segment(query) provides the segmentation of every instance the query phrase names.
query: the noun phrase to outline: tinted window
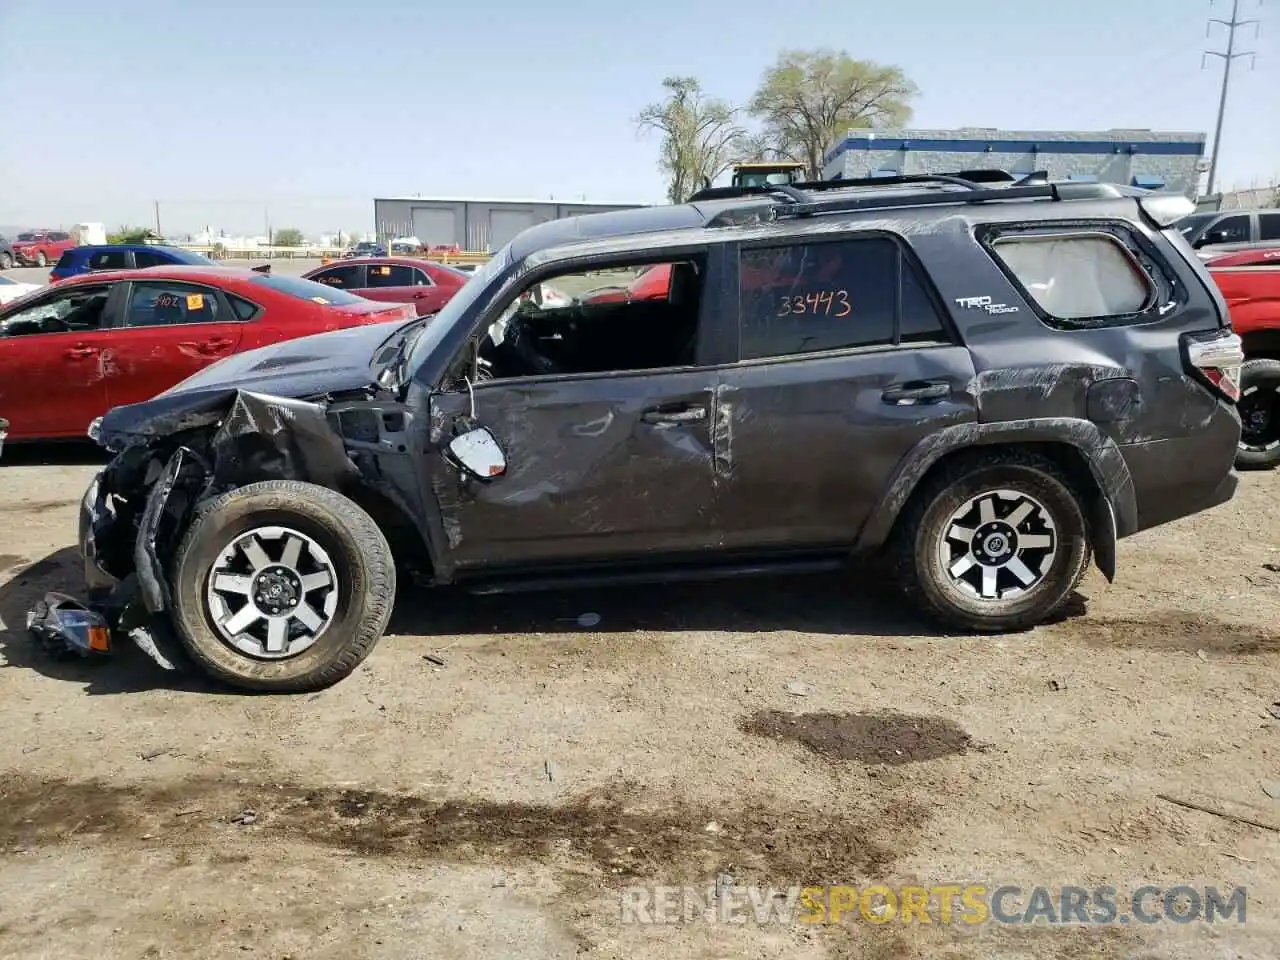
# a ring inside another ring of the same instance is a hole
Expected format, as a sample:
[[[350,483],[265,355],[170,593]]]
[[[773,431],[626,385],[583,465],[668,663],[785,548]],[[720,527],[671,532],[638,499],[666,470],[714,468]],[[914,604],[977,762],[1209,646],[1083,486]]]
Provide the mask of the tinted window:
[[[134,283],[126,311],[125,324],[130,327],[174,325],[188,323],[209,323],[218,320],[219,305],[214,290],[192,285],[168,282]]]
[[[743,250],[740,263],[741,358],[750,359],[894,343],[898,305],[899,249],[891,240],[876,238],[848,241]],[[920,321],[912,321],[913,336],[919,333]]]
[[[413,285],[418,286],[430,286],[434,283],[424,269],[416,268],[412,270],[413,278]]]
[[[65,241],[70,239],[70,234],[63,232],[56,232],[51,235],[51,239],[55,241]]]
[[[249,320],[256,316],[260,308],[255,304],[231,294],[226,295],[237,318],[244,321]]]
[[[97,329],[101,326],[102,312],[109,294],[109,287],[82,287],[78,286],[42,300],[40,303],[6,315],[0,322],[0,337]]]
[[[98,251],[89,256],[88,265],[91,270],[124,269],[128,267],[126,251],[121,250],[112,250],[110,251]],[[64,254],[63,259],[67,258],[70,254]]]
[[[311,278],[315,282],[339,289],[358,289],[364,286],[364,266],[350,265],[345,266],[335,267],[317,274]]]
[[[901,285],[902,297],[899,316],[899,343],[910,343],[949,342],[950,338],[931,299],[925,289],[915,269],[904,259],[901,263]]]
[[[279,276],[255,276],[252,282],[271,289],[282,294],[327,305],[349,306],[365,303],[364,299],[344,291],[302,278]]]
[[[1275,213],[1259,213],[1260,233],[1260,240],[1275,240],[1280,239],[1280,212]]]
[[[142,268],[163,265],[168,265],[172,263],[172,259],[162,254],[151,251],[138,250],[134,252],[135,263],[137,267]]]
[[[375,288],[410,286],[414,285],[414,271],[412,267],[397,265],[368,265],[366,287]]]
[[[1152,298],[1153,290],[1151,279],[1126,248],[1115,238],[1105,235],[1043,234],[1000,238],[992,248],[1039,307],[1052,318],[1078,320],[1130,315],[1141,312]]]
[[[1250,238],[1250,228],[1249,217],[1242,215],[1237,215],[1225,218],[1214,223],[1205,234],[1205,239],[1210,243],[1226,243],[1247,242]]]

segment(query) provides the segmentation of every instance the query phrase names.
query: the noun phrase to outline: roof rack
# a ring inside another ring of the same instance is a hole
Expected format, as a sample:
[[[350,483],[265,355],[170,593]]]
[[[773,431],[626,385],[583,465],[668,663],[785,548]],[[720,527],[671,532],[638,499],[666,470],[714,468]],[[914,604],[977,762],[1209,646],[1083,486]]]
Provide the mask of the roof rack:
[[[1131,195],[1115,185],[1102,183],[1050,183],[1044,173],[1038,172],[1006,186],[985,187],[963,178],[937,174],[910,175],[902,177],[820,182],[814,185],[802,183],[792,184],[783,189],[776,186],[757,192],[756,196],[774,196],[778,201],[770,205],[752,204],[734,207],[719,212],[708,221],[707,227],[720,227],[787,218],[839,212],[949,204],[967,204],[993,201],[1050,199],[1055,201],[1120,198]],[[823,198],[812,194],[844,187],[912,185],[961,186],[963,190],[949,189],[901,191]]]

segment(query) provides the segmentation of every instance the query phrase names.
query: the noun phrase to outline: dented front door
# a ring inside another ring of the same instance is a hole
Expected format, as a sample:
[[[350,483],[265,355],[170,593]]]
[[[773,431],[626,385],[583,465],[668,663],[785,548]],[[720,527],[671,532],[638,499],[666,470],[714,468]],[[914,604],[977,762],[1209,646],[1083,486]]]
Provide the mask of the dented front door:
[[[474,388],[474,421],[471,398],[465,393],[440,394],[432,397],[431,490],[440,506],[449,569],[518,567],[541,562],[654,558],[717,547],[714,371],[686,370],[660,374],[615,374],[586,379],[481,383]],[[505,453],[505,474],[487,481],[467,477],[443,456],[443,447],[471,424],[489,429]]]

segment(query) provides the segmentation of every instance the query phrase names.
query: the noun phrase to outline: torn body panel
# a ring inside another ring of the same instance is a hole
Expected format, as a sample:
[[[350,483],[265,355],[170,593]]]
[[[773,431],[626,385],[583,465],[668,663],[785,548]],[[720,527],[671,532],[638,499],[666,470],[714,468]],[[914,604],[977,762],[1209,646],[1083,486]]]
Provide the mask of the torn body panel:
[[[688,370],[549,383],[495,382],[477,384],[472,391],[431,396],[430,431],[424,464],[441,519],[434,535],[447,547],[441,558],[443,576],[472,567],[591,560],[663,550],[674,552],[707,550],[719,545],[714,493],[718,457],[713,449],[715,382],[711,371]],[[506,455],[507,472],[489,483],[470,478],[447,462],[440,452],[456,434],[477,425],[490,429]]]

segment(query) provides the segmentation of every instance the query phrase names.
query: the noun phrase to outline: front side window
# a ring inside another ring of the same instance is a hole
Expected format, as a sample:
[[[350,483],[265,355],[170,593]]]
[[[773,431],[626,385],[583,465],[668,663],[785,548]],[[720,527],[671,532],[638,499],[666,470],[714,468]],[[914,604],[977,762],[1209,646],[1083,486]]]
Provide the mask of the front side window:
[[[367,267],[367,279],[366,284],[368,288],[378,288],[410,286],[414,285],[414,268],[401,265],[380,265],[374,264]]]
[[[601,295],[601,291],[622,287],[634,280],[640,271],[657,263],[598,264],[591,269],[553,275],[526,286],[508,300],[474,347],[473,379],[492,380],[526,377],[653,370],[692,366],[697,362],[698,331],[705,276],[705,259],[699,255],[661,263],[671,273],[669,288],[662,297],[634,299]]]
[[[127,327],[144,327],[217,322],[219,318],[219,306],[216,293],[211,289],[193,285],[168,282],[134,283],[124,319]]]
[[[946,341],[948,337],[937,312],[915,270],[895,241],[880,236],[848,240],[746,249],[740,255],[740,357],[747,360],[906,343]]]
[[[1260,239],[1265,241],[1280,240],[1280,212],[1273,213],[1259,213]]]
[[[364,266],[347,265],[347,266],[334,267],[314,275],[311,279],[315,282],[337,289],[359,289],[364,287]]]
[[[1216,222],[1205,234],[1205,239],[1209,244],[1226,243],[1240,243],[1250,241],[1250,227],[1249,218],[1244,215],[1233,215]]]
[[[1151,277],[1137,260],[1132,251],[1111,234],[1028,233],[999,237],[992,242],[991,249],[1038,307],[1050,318],[1067,321],[1079,321],[1132,316],[1143,312],[1151,305],[1155,294]]]
[[[20,336],[45,333],[83,332],[99,329],[102,325],[103,311],[111,288],[104,286],[78,286],[45,298],[38,303],[6,315],[0,321],[0,337]]]

